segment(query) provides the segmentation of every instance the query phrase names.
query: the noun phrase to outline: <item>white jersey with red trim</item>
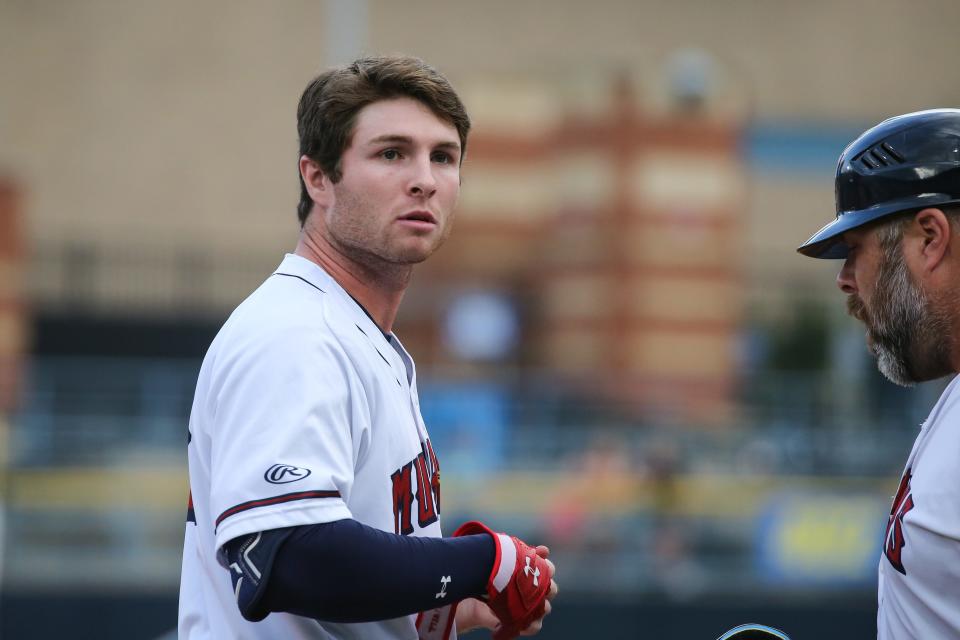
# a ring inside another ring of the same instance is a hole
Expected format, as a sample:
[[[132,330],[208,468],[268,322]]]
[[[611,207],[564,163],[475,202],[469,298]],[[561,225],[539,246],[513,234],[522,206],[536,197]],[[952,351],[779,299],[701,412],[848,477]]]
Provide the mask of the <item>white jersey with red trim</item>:
[[[189,425],[188,453],[191,497],[185,536],[179,611],[180,640],[239,638],[417,640],[416,615],[372,623],[336,624],[275,612],[255,624],[242,619],[237,606],[222,546],[231,539],[259,531],[352,518],[376,529],[408,535],[440,537],[439,467],[420,414],[414,363],[395,337],[384,335],[362,308],[322,268],[305,258],[288,254],[276,272],[234,311],[214,340],[201,367]]]
[[[909,639],[932,640],[960,638],[960,386],[956,376],[947,387],[922,426],[906,465],[890,514],[879,568],[878,613],[878,640],[902,640]]]

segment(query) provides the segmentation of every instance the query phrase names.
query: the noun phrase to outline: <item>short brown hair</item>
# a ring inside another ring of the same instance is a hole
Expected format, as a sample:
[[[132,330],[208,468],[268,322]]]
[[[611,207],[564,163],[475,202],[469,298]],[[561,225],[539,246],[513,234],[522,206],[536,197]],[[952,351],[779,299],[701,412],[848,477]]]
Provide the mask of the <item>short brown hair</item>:
[[[300,158],[305,155],[314,160],[334,183],[341,179],[340,165],[341,155],[350,145],[357,113],[366,106],[376,101],[399,97],[410,97],[423,103],[439,118],[453,125],[458,131],[462,151],[461,162],[465,153],[470,121],[463,104],[446,78],[435,69],[418,58],[398,56],[363,57],[348,65],[328,70],[310,82],[301,96],[297,113]],[[302,228],[313,204],[300,176],[301,194],[298,209],[298,217]]]

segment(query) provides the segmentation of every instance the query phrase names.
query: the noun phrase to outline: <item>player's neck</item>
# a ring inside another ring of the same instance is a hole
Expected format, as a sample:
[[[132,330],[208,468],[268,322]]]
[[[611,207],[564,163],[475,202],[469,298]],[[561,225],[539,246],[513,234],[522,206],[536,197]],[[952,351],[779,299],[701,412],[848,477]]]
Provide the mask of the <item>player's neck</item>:
[[[352,259],[336,249],[318,234],[301,232],[294,253],[319,265],[363,308],[383,333],[390,333],[412,272],[412,266],[371,265]]]
[[[950,351],[950,361],[952,368],[955,373],[960,373],[960,305],[956,300],[956,295],[960,295],[955,291],[950,301],[950,310],[946,316],[948,325],[945,337]]]
[[[960,373],[960,283],[957,278],[960,274],[960,255],[956,254],[957,249],[953,248],[944,261],[941,269],[937,272],[938,276],[935,280],[919,283],[928,299],[928,303],[939,317],[943,340],[949,350],[949,362],[954,373]],[[957,247],[960,243],[953,242],[952,246]],[[960,238],[954,236],[955,240]]]

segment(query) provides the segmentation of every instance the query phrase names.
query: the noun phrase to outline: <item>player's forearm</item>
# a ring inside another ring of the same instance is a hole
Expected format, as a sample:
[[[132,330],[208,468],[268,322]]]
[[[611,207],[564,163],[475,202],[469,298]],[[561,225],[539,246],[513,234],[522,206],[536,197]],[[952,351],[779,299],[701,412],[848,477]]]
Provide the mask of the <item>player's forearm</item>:
[[[231,541],[227,546],[232,565],[245,566],[249,583],[237,587],[239,605],[245,618],[259,620],[270,612],[285,612],[335,622],[361,622],[393,618],[430,609],[483,593],[494,561],[495,545],[489,536],[481,535],[442,539],[401,536],[380,531],[351,520],[266,532],[268,537],[245,555],[242,541]],[[250,581],[258,571],[264,582],[252,589]],[[259,560],[264,565],[251,572],[244,564]]]

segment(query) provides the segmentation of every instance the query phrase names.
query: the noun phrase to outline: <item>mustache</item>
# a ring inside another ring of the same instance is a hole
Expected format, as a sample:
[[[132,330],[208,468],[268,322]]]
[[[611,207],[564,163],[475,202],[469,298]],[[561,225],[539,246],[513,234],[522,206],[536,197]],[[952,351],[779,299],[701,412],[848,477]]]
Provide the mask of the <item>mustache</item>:
[[[860,297],[855,294],[849,294],[846,303],[848,314],[863,323],[867,324],[869,319],[865,304]]]

